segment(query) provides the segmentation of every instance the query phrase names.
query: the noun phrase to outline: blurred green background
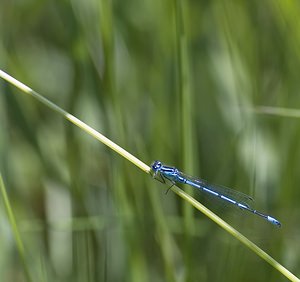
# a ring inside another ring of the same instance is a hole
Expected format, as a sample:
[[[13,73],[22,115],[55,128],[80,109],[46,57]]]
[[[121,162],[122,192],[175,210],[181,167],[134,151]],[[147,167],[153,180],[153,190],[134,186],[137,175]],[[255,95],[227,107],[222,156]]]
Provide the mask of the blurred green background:
[[[255,207],[279,219],[283,225],[280,230],[257,217],[238,214],[221,215],[296,275],[300,275],[300,231],[299,216],[300,120],[279,115],[268,115],[257,108],[262,105],[300,109],[299,81],[300,49],[300,5],[298,1],[250,1],[232,0],[191,1],[169,0],[124,1],[94,0],[82,1],[2,0],[0,12],[0,67],[49,99],[95,128],[148,164],[157,159],[215,183],[234,188],[255,197]],[[33,281],[287,281],[282,275],[201,214],[170,192],[165,196],[166,188],[43,105],[1,80],[0,111],[0,167],[25,248],[26,262]],[[27,281],[2,200],[0,203],[0,281]]]

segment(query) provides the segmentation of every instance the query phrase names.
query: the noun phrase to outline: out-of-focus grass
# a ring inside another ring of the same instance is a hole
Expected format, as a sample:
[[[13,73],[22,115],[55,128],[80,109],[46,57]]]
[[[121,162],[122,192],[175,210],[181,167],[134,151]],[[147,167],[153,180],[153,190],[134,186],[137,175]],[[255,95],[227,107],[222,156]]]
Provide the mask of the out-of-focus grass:
[[[28,95],[30,95],[60,115],[104,144],[126,159],[130,161],[142,170],[151,175],[152,175],[150,167],[100,133],[61,108],[39,94],[22,83],[0,70],[0,77],[15,86]],[[189,209],[193,206],[217,224],[259,256],[261,257],[285,276],[292,281],[298,281],[298,278],[289,271],[287,269],[258,247],[255,244],[214,214],[208,209],[182,190],[173,184],[169,188],[190,204]],[[12,228],[18,248],[29,281],[30,279],[27,264],[25,264],[24,253],[24,248],[22,244],[17,226],[11,206],[8,199],[6,191],[2,179],[1,179],[1,192]],[[191,210],[186,208],[186,226],[188,227],[185,231],[186,234],[193,234],[192,221],[193,220]],[[54,192],[53,197],[54,201],[61,201],[65,195],[57,195],[57,197]],[[189,251],[185,255],[186,259],[184,263],[187,267],[189,264]],[[64,229],[69,227],[70,223],[63,224]],[[75,230],[73,222],[79,221],[75,220],[71,222],[73,227],[72,230]],[[189,246],[185,246],[185,250],[189,250]],[[70,213],[68,205],[68,213]],[[100,221],[98,217],[96,221]],[[187,277],[188,281],[191,278]],[[101,221],[100,224],[102,226]]]
[[[176,4],[181,7],[181,1],[130,1],[115,3],[107,1],[76,1],[55,3],[35,1],[4,2],[0,14],[1,26],[0,61],[3,68],[104,133],[142,159],[150,161],[158,159],[219,184],[225,185],[255,196],[256,206],[280,219],[284,227],[280,230],[243,218],[257,243],[294,273],[300,275],[298,241],[300,211],[298,206],[299,160],[300,151],[298,144],[299,120],[253,113],[252,109],[260,105],[297,109],[300,104],[298,71],[299,59],[298,37],[298,4],[293,2],[238,2],[218,1],[185,3],[185,55],[189,68],[188,75],[189,91],[184,93],[179,86],[180,72],[178,52],[180,33],[176,28]],[[160,281],[221,281],[266,281],[283,279],[279,273],[242,247],[200,214],[189,213],[195,228],[186,229],[186,216],[181,202],[170,193],[166,197],[163,189],[149,178],[80,131],[71,127],[59,117],[30,99],[14,94],[16,90],[1,82],[0,109],[1,130],[0,141],[0,167],[6,181],[12,206],[15,213],[25,247],[31,258],[29,267],[35,273],[38,281]],[[0,274],[3,281],[22,281],[22,269],[14,258],[15,250],[2,205]],[[83,218],[83,228],[70,224],[70,218]],[[66,228],[57,230],[50,222],[65,220]],[[104,224],[100,226],[92,224],[95,216]],[[36,222],[42,223],[43,228],[37,228]],[[183,99],[190,99],[187,105]]]

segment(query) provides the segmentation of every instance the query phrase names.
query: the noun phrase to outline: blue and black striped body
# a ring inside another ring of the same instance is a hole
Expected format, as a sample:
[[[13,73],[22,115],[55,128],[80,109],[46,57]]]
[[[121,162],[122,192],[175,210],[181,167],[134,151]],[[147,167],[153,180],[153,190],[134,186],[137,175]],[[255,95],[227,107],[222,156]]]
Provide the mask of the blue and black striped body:
[[[207,182],[184,174],[174,167],[164,165],[159,161],[154,161],[151,166],[151,175],[156,179],[165,183],[168,179],[171,183],[176,184],[180,183],[189,185],[213,197],[218,198],[226,203],[226,204],[233,205],[243,210],[245,210],[261,217],[273,224],[279,227],[282,226],[280,222],[274,218],[268,215],[262,213],[252,208],[247,202],[252,199],[251,197],[242,193],[225,187],[208,184]]]

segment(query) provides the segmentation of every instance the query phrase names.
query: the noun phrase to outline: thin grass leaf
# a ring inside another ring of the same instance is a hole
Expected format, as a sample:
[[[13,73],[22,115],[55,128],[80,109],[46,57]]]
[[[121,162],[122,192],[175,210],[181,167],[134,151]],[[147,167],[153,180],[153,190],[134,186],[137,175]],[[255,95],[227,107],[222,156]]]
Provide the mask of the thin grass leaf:
[[[300,110],[296,109],[285,108],[279,107],[262,106],[258,106],[254,108],[254,112],[258,114],[274,115],[275,116],[281,117],[300,118]]]
[[[16,244],[19,255],[22,263],[27,281],[32,281],[32,280],[28,265],[26,258],[24,246],[21,238],[18,226],[16,222],[14,213],[7,194],[6,190],[1,173],[0,174],[0,190],[7,214],[12,230]]]

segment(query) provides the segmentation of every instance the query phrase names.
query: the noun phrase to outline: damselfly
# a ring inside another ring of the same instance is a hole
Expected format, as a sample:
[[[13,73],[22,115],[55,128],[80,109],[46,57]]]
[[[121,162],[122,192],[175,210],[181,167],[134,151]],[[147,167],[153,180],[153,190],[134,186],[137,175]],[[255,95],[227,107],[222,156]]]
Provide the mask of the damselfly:
[[[247,202],[252,199],[251,197],[235,190],[230,189],[226,187],[209,184],[205,181],[185,174],[179,171],[177,168],[164,165],[159,161],[154,161],[151,166],[151,175],[156,179],[164,183],[168,182],[166,180],[170,181],[173,185],[178,183],[181,184],[186,184],[198,189],[198,190],[211,196],[214,198],[222,200],[225,203],[229,205],[234,206],[259,216],[276,226],[281,227],[281,223],[276,219],[270,216],[256,210],[251,207]]]

